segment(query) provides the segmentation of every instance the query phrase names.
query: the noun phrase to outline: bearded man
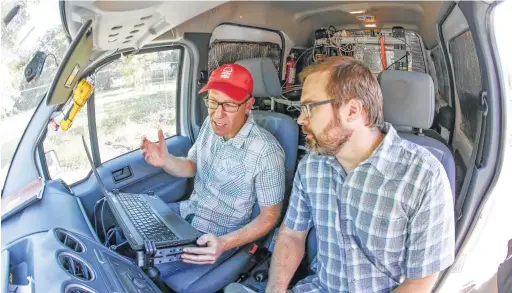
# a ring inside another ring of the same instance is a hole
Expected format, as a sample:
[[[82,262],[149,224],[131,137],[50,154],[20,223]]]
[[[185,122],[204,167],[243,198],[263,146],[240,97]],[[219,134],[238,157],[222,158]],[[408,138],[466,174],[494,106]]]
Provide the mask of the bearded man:
[[[377,79],[365,65],[352,57],[330,57],[306,68],[300,75],[303,86],[301,100],[302,112],[298,120],[305,134],[310,153],[301,160],[296,173],[290,203],[274,249],[266,292],[395,292],[430,292],[439,273],[454,262],[454,210],[449,180],[441,163],[425,148],[400,138],[393,126],[383,121],[383,98]],[[315,227],[318,252],[311,266],[313,274],[300,281],[289,290],[289,284],[305,253],[305,243],[308,231]]]

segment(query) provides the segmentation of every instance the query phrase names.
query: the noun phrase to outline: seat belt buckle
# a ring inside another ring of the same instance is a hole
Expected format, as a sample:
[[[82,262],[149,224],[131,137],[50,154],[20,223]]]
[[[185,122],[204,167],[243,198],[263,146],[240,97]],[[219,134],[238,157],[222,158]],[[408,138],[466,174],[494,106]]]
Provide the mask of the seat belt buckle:
[[[258,248],[258,245],[257,244],[253,244],[253,246],[249,251],[249,253],[254,255]]]

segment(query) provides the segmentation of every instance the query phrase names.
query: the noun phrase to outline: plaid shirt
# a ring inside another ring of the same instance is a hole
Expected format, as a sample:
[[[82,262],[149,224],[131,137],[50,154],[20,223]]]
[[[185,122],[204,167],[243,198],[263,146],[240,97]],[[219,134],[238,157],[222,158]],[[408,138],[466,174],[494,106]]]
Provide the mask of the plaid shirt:
[[[399,137],[393,127],[386,123],[382,131],[386,134],[382,142],[369,158],[361,163],[348,175],[334,157],[308,155],[300,162],[295,178],[290,203],[284,223],[291,229],[302,231],[316,227],[318,252],[310,268],[316,273],[302,280],[293,288],[293,292],[389,292],[400,285],[403,278],[422,278],[451,266],[454,259],[454,216],[453,201],[449,182],[443,167],[437,159],[425,149]]]
[[[189,200],[180,203],[180,213],[183,218],[193,214],[192,225],[200,231],[220,236],[242,228],[251,221],[252,209],[256,201],[261,206],[271,206],[283,201],[285,181],[284,152],[277,140],[266,130],[257,126],[250,112],[246,122],[235,137],[226,141],[223,137],[215,135],[211,127],[210,118],[206,119],[202,126],[197,140],[189,151],[188,158],[197,164],[197,170],[194,181],[194,189]]]

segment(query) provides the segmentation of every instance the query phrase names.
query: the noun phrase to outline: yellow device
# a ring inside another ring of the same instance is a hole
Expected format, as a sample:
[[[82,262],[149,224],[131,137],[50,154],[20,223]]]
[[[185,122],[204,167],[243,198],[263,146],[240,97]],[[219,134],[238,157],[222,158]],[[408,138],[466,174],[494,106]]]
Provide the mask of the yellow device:
[[[85,104],[93,91],[92,80],[86,80],[84,77],[78,84],[73,94],[73,105],[69,111],[62,120],[60,124],[60,128],[66,132],[71,126],[74,119],[78,113]]]

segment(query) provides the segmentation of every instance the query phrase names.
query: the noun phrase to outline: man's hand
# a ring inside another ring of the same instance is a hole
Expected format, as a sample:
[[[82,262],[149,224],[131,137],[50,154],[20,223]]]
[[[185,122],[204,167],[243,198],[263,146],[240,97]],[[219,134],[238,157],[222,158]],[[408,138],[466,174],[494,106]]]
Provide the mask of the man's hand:
[[[183,253],[181,257],[183,262],[193,264],[214,264],[219,257],[225,250],[223,241],[218,237],[212,234],[204,234],[197,240],[197,244],[200,246],[206,245],[206,247],[189,247],[183,249]]]
[[[155,167],[164,167],[165,162],[165,158],[169,155],[162,130],[159,128],[158,135],[159,141],[156,143],[150,141],[146,138],[142,139],[141,150],[146,162]]]

